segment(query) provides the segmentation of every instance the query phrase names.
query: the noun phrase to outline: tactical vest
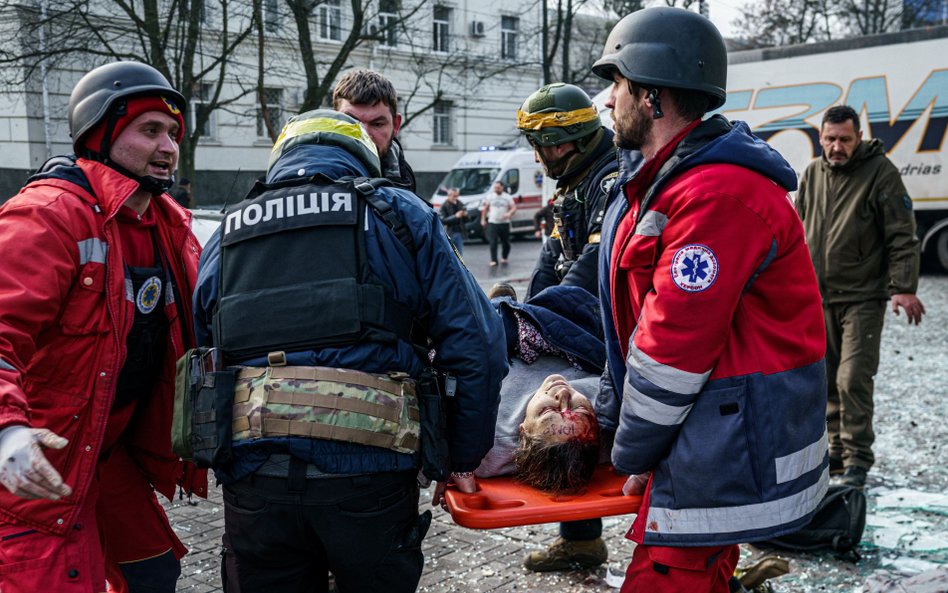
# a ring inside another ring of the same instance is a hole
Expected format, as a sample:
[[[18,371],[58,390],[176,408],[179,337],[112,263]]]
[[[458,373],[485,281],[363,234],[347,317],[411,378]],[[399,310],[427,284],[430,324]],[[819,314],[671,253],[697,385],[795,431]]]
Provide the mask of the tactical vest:
[[[385,201],[373,195],[377,187],[391,184],[385,179],[346,178],[334,181],[318,173],[313,177],[272,184],[257,183],[246,199],[226,215],[221,236],[220,297],[213,322],[216,345],[222,350],[227,364],[279,351],[292,352],[371,341],[392,343],[399,338],[409,342],[413,319],[412,311],[392,298],[391,290],[373,275],[368,266],[365,237],[367,206],[373,209],[410,250],[410,233]]]
[[[563,258],[568,261],[575,261],[587,243],[597,243],[608,200],[601,199],[595,211],[590,211],[589,197],[598,192],[608,195],[608,188],[600,187],[608,176],[597,175],[609,160],[615,160],[613,151],[606,151],[595,160],[586,171],[594,173],[585,175],[573,191],[559,194],[553,203],[553,215],[556,227],[553,239],[558,238],[562,246]]]

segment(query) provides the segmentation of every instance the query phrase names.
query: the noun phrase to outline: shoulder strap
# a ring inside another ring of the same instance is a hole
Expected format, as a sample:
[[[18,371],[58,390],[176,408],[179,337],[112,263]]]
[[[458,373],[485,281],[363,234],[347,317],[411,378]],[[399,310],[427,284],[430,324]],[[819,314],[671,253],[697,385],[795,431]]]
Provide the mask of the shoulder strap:
[[[358,192],[366,201],[375,213],[395,234],[399,240],[412,254],[416,253],[412,237],[408,227],[396,213],[389,203],[374,194],[379,187],[393,186],[393,182],[386,178],[344,177],[338,181],[351,181]]]

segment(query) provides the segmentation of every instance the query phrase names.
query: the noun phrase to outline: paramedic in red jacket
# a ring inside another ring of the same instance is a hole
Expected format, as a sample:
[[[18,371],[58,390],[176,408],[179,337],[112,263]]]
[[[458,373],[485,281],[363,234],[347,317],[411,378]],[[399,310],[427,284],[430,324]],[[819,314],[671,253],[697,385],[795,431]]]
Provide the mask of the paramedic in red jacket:
[[[625,199],[616,199],[605,220],[602,255],[609,264],[601,294],[607,309],[607,353],[610,378],[621,396],[612,459],[615,469],[631,475],[625,490],[644,492],[644,500],[628,537],[637,542],[622,592],[725,592],[739,556],[737,543],[766,539],[801,528],[827,491],[828,469],[825,405],[824,334],[820,296],[800,224],[787,193],[796,187],[796,174],[774,150],[750,134],[746,125],[717,116],[701,117],[724,104],[727,61],[723,39],[707,18],[679,8],[648,8],[625,17],[613,29],[593,72],[613,83],[609,100],[621,164],[642,160],[636,171],[621,170],[618,184]]]
[[[171,498],[177,485],[206,497],[206,472],[196,473],[172,453],[170,440],[175,361],[193,342],[190,303],[200,248],[190,229],[190,215],[165,192],[173,180],[183,128],[183,99],[157,70],[138,62],[117,62],[94,69],[81,79],[70,96],[69,123],[77,157],[52,158],[0,211],[0,441],[0,589],[5,593],[63,592],[98,593],[105,590],[106,576],[116,591],[173,592],[185,549],[172,530],[154,491]]]

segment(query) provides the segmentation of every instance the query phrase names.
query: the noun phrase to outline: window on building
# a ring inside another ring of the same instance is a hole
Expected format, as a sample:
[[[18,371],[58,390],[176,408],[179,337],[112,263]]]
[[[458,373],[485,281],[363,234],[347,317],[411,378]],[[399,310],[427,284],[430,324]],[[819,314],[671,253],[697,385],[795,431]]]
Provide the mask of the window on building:
[[[272,127],[278,134],[281,129],[283,122],[283,107],[284,91],[280,88],[265,88],[264,92],[267,104],[266,116]],[[269,136],[262,109],[258,107],[257,112],[257,136],[261,138],[269,138]]]
[[[450,146],[454,144],[453,129],[453,106],[451,102],[441,101],[436,104],[433,109],[433,144],[438,145]]]
[[[519,23],[519,18],[510,16],[501,16],[501,58],[508,60],[517,60],[517,43]]]
[[[449,7],[436,5],[433,9],[433,44],[432,49],[436,52],[448,52],[450,48],[449,44],[450,40],[450,23],[453,10]]]
[[[214,138],[215,128],[213,118],[213,112],[209,111],[208,104],[213,94],[214,85],[207,83],[195,83],[192,92],[190,113],[188,119],[192,131],[194,130],[198,120],[206,117],[201,125],[200,132],[200,137]]]
[[[323,0],[318,9],[318,25],[319,37],[324,40],[328,40],[341,41],[342,27],[341,28],[342,16],[341,0]]]
[[[398,43],[397,29],[398,11],[399,8],[397,0],[381,0],[378,21],[379,33],[381,40],[381,45],[391,47],[397,47]]]
[[[266,33],[276,33],[280,31],[279,0],[263,0],[262,6],[264,29]]]

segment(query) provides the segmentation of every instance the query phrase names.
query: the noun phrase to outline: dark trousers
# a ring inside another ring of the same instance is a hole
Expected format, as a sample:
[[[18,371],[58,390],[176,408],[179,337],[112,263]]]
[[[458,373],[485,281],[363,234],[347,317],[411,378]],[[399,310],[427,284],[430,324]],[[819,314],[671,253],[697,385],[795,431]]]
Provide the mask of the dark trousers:
[[[334,478],[291,479],[252,476],[224,487],[225,532],[234,556],[240,593],[319,593],[328,591],[328,571],[335,576],[336,588],[340,593],[415,592],[424,566],[421,543],[430,523],[430,512],[418,514],[419,491],[414,471]]]
[[[824,315],[827,337],[826,363],[828,388],[827,423],[830,456],[842,460],[847,467],[851,465],[869,469],[874,464],[874,455],[871,448],[874,441],[873,419],[874,405],[873,401],[874,379],[879,365],[881,336],[887,302],[880,300],[858,302],[824,305]]]
[[[486,229],[489,241],[490,257],[492,262],[497,262],[497,252],[498,242],[502,242],[502,259],[507,259],[509,255],[511,247],[510,242],[510,223],[488,223]]]
[[[563,539],[571,541],[580,541],[598,539],[602,534],[602,521],[599,517],[594,519],[580,520],[560,523],[560,535]]]

